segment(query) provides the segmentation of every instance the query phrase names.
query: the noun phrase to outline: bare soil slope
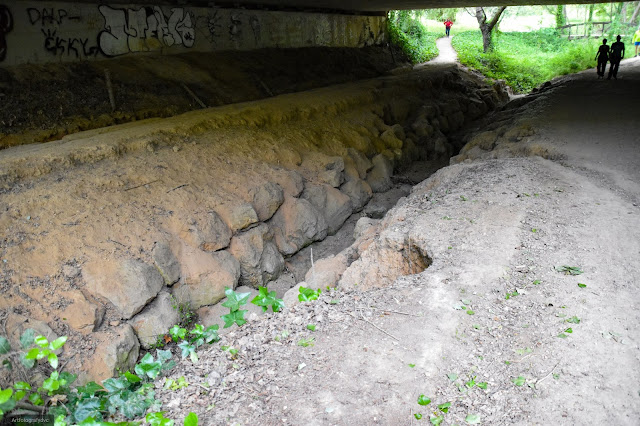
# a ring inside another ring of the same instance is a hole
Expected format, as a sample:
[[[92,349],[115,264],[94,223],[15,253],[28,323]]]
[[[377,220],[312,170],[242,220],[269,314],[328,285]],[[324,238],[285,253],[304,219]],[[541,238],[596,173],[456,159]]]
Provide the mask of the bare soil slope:
[[[463,162],[444,169],[414,188],[412,194],[389,213],[369,238],[373,242],[344,275],[358,272],[364,281],[345,282],[315,302],[298,305],[284,313],[270,315],[225,335],[221,343],[240,350],[235,360],[216,346],[202,356],[198,366],[186,361],[173,375],[197,384],[180,391],[162,391],[162,397],[176,419],[193,410],[208,424],[371,425],[420,424],[413,415],[442,416],[444,425],[478,422],[493,425],[601,424],[636,425],[640,416],[640,302],[637,278],[640,274],[640,192],[638,123],[633,111],[640,88],[640,62],[636,59],[623,62],[618,81],[597,81],[593,71],[557,80],[540,92],[515,103],[488,121],[484,142],[453,160]],[[398,278],[390,287],[362,289],[362,282],[375,288],[381,277],[367,273],[385,263],[386,243],[404,239],[433,263],[421,273]],[[432,399],[427,407],[417,404],[421,393]],[[299,346],[302,339],[314,338],[315,346]],[[515,124],[522,132],[505,134]],[[308,331],[307,324],[317,324],[316,332]],[[448,413],[437,406],[450,402]]]

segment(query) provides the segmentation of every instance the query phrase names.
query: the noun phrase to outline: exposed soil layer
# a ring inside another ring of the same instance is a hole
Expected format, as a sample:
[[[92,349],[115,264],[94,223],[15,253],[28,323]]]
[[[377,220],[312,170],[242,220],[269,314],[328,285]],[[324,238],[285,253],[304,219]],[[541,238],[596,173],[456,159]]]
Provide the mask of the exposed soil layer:
[[[200,108],[200,102],[209,107],[261,99],[278,95],[379,76],[400,65],[402,56],[396,51],[393,57],[388,47],[352,48],[267,49],[252,51],[204,53],[191,53],[169,56],[133,56],[105,61],[38,65],[25,65],[0,69],[0,149],[21,144],[54,140],[71,133],[154,117],[165,117]],[[111,108],[105,70],[109,72],[116,109]]]
[[[467,137],[471,145],[447,167],[413,188],[412,193],[389,212],[368,238],[381,243],[390,233],[407,236],[434,261],[423,273],[398,278],[392,285],[363,291],[348,282],[322,295],[318,301],[296,305],[279,314],[269,314],[223,336],[222,344],[239,350],[234,358],[216,346],[205,352],[197,365],[185,359],[171,377],[184,376],[191,385],[179,391],[158,390],[171,415],[179,420],[192,410],[209,424],[325,425],[418,424],[414,415],[443,418],[442,425],[464,424],[466,420],[493,425],[536,424],[601,424],[636,425],[640,414],[640,306],[637,277],[640,273],[640,184],[637,121],[632,105],[640,88],[640,59],[623,61],[618,82],[597,81],[594,70],[554,81],[536,94],[514,101]],[[364,272],[387,260],[373,244],[359,258],[369,257],[371,263],[350,265]],[[422,393],[432,400],[426,407],[417,403]],[[437,407],[450,402],[447,413]]]

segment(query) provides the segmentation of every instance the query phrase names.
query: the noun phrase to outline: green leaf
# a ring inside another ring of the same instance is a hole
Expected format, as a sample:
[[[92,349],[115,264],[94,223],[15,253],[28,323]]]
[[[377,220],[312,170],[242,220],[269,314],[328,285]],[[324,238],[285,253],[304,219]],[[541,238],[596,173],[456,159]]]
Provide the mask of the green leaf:
[[[61,415],[56,416],[54,420],[54,426],[68,426],[68,424],[65,420],[66,416],[63,414],[59,414]]]
[[[486,382],[479,382],[481,383],[477,383],[477,386],[482,389],[486,390],[488,385],[488,383]]]
[[[221,305],[230,309],[230,312],[235,312],[239,310],[241,306],[247,304],[248,299],[251,293],[237,293],[230,288],[226,287],[225,293],[227,300]]]
[[[29,354],[23,353],[21,353],[19,357],[20,362],[26,369],[30,369],[34,367],[36,362],[35,358],[31,359],[28,359],[27,356]]]
[[[430,404],[431,400],[431,399],[427,397],[423,394],[421,394],[418,398],[418,400],[417,401],[419,405],[424,406]]]
[[[94,394],[97,392],[105,392],[105,389],[94,381],[90,381],[86,385],[78,387],[77,390],[80,395],[86,397],[86,396],[90,397],[95,395]]]
[[[465,421],[469,424],[476,424],[480,423],[480,416],[476,414],[468,414],[465,419]]]
[[[451,373],[447,374],[448,379],[452,382],[454,382],[458,377],[459,376],[455,373]]]
[[[10,400],[13,393],[13,389],[9,388],[8,389],[2,390],[0,392],[0,404],[3,404]]]
[[[515,385],[518,386],[522,386],[525,384],[526,380],[523,376],[517,376],[519,377],[515,378],[512,380]]]
[[[11,346],[8,340],[4,337],[0,336],[0,355],[5,354],[11,351]]]
[[[581,288],[586,288],[587,286],[587,285],[582,283],[578,283],[578,287]]]
[[[126,371],[124,374],[125,377],[129,383],[137,383],[141,381],[141,378],[138,376],[129,372],[130,371]]]
[[[533,285],[539,285],[541,282],[541,280],[534,280],[533,283]]]
[[[225,315],[221,316],[221,317],[225,323],[224,328],[231,327],[234,323],[241,326],[247,322],[244,318],[245,313],[249,311],[245,310],[237,310]]]
[[[565,333],[569,333],[569,334],[573,333],[573,332],[572,328],[566,328],[568,329],[564,330]]]
[[[308,324],[307,327],[308,330],[312,331],[316,331],[316,326],[312,324]]]
[[[438,409],[444,413],[447,413],[451,405],[451,403],[449,402],[448,402],[438,405]]]
[[[206,343],[211,344],[216,342],[220,340],[220,338],[218,334],[219,325],[217,323],[206,328],[203,333],[204,338]]]
[[[33,393],[29,396],[28,400],[34,405],[38,406],[42,406],[44,405],[44,401],[41,396],[37,393]]]
[[[284,301],[277,298],[277,293],[274,291],[270,291],[265,287],[260,286],[258,295],[250,302],[261,307],[264,313],[268,310],[268,306],[271,306],[273,311],[276,312],[280,311],[284,305]]]
[[[444,420],[444,416],[442,415],[438,415],[440,416],[432,416],[430,417],[430,421],[432,424],[432,425],[436,426],[440,425],[443,421]]]
[[[102,402],[100,398],[93,397],[81,400],[80,400],[74,410],[74,416],[77,422],[81,422],[91,417],[95,419],[102,419],[102,413],[101,415],[102,406]]]
[[[571,266],[564,265],[560,266],[556,266],[555,269],[556,271],[561,272],[567,275],[579,275],[583,273],[584,272],[580,269],[582,268]]]
[[[563,333],[560,333],[557,337],[565,339],[569,336],[568,335]]]
[[[317,300],[319,296],[321,293],[321,289],[314,290],[309,288],[306,288],[301,286],[299,289],[299,293],[298,298],[300,302],[303,302]]]
[[[420,413],[416,413],[415,412],[414,417],[418,420],[422,419],[423,415]]]
[[[33,348],[25,355],[25,359],[29,360],[33,360],[37,359],[38,355],[41,353],[41,349],[37,348]]]
[[[51,342],[50,347],[53,350],[57,350],[61,348],[66,342],[67,340],[67,336],[62,336]]]
[[[407,365],[411,368],[414,368],[415,366],[416,365],[411,363]]]
[[[195,412],[191,412],[185,417],[184,422],[184,426],[198,426],[198,417]]]
[[[34,342],[39,346],[42,348],[44,348],[48,347],[49,343],[47,339],[43,336],[41,335],[39,335],[35,337]]]
[[[580,319],[576,316],[574,316],[566,320],[565,321],[569,323],[580,324]]]
[[[468,310],[465,312],[469,315],[475,315],[475,312],[474,311],[469,309],[470,310]]]
[[[179,340],[177,339],[183,339],[186,337],[187,331],[186,329],[179,326],[179,325],[175,325],[169,329],[169,333],[175,343]]]
[[[121,377],[117,378],[110,378],[103,381],[102,383],[104,387],[108,392],[113,393],[117,392],[121,390],[128,389],[130,385],[125,377]]]
[[[173,355],[171,351],[169,350],[157,350],[156,352],[157,360],[161,362],[165,362],[171,359]]]
[[[173,420],[165,418],[164,415],[165,412],[156,412],[154,413],[148,413],[145,418],[147,422],[149,422],[151,426],[173,426]]]
[[[56,354],[52,352],[48,354],[48,361],[52,368],[57,369],[58,363],[58,358]]]

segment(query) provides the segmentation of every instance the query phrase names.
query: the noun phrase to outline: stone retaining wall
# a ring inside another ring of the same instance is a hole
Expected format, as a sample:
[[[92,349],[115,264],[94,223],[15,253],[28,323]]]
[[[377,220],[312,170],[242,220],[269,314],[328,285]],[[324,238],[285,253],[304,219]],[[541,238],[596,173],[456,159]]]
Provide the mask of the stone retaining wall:
[[[179,304],[197,310],[203,318],[215,318],[226,287],[274,285],[285,268],[286,258],[308,245],[336,232],[352,213],[361,210],[374,193],[390,189],[393,171],[419,159],[453,155],[454,149],[446,136],[503,103],[505,94],[499,87],[489,87],[451,66],[278,97],[262,101],[192,112],[164,120],[153,120],[75,134],[56,142],[12,148],[0,152],[0,196],[9,208],[0,214],[0,222],[28,242],[3,246],[2,280],[10,287],[2,306],[12,322],[40,321],[42,332],[70,335],[70,351],[81,342],[89,346],[82,365],[93,379],[104,379],[118,370],[130,370],[141,347],[149,347],[179,320]],[[335,285],[348,265],[357,259],[361,249],[337,258],[339,265],[319,262],[317,273],[324,273],[321,286]],[[37,285],[21,285],[39,274],[38,283],[55,283],[53,297]],[[25,222],[24,212],[31,208],[24,200],[38,200],[38,216]],[[49,308],[25,312],[24,305],[29,299]],[[48,206],[52,191],[65,211],[59,212]],[[418,254],[411,260],[425,268],[429,259]],[[55,303],[60,294],[67,295],[61,311]],[[37,250],[31,250],[29,241],[37,239]]]

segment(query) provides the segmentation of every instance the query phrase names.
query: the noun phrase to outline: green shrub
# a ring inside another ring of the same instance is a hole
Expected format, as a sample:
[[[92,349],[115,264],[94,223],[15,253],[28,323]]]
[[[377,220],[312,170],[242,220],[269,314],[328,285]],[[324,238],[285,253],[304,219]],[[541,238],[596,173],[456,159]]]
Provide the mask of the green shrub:
[[[551,29],[544,29],[538,31],[526,33],[496,33],[494,51],[486,54],[482,52],[482,37],[479,31],[470,31],[457,34],[452,41],[462,64],[479,71],[491,79],[502,79],[517,93],[523,93],[528,92],[542,83],[558,76],[577,72],[594,66],[594,58],[599,40],[579,40],[569,41]]]
[[[391,43],[399,47],[414,64],[428,61],[438,55],[438,51],[435,44],[435,40],[441,36],[441,34],[429,33],[425,26],[410,13],[406,11],[391,11],[387,19],[388,29]]]

